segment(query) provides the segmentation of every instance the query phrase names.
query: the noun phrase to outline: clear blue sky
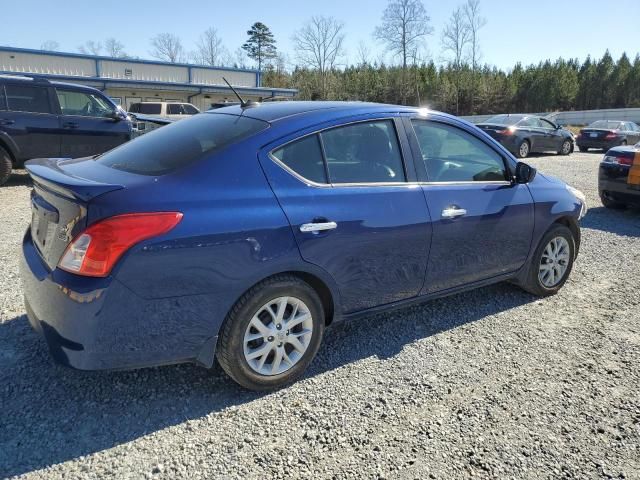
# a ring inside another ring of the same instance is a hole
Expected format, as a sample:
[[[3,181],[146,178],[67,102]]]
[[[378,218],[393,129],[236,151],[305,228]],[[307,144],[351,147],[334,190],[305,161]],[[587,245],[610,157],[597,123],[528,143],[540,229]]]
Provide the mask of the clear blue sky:
[[[245,41],[247,28],[255,21],[261,21],[271,27],[280,49],[295,59],[290,37],[308,17],[315,14],[333,16],[345,22],[347,60],[355,61],[359,41],[365,41],[371,49],[373,58],[377,58],[383,49],[372,37],[372,31],[379,22],[387,0],[296,0],[239,0],[232,1],[210,0],[156,0],[152,2],[67,0],[56,2],[49,0],[21,0],[2,2],[3,20],[0,30],[0,45],[39,48],[45,40],[59,41],[61,51],[75,52],[80,44],[91,39],[99,41],[114,36],[124,43],[128,54],[145,58],[149,57],[149,39],[158,32],[171,32],[180,36],[187,50],[192,50],[200,33],[211,26],[216,28],[228,49],[233,52]],[[611,2],[588,0],[544,0],[528,1],[480,0],[487,24],[480,34],[484,61],[502,68],[511,68],[518,60],[525,64],[559,57],[584,59],[588,54],[599,58],[608,47],[615,59],[625,50],[632,59],[640,50],[640,28],[636,28],[635,20],[639,6],[638,0],[618,0]],[[440,32],[458,1],[424,0],[435,33],[427,39],[427,50],[435,61],[441,60]]]

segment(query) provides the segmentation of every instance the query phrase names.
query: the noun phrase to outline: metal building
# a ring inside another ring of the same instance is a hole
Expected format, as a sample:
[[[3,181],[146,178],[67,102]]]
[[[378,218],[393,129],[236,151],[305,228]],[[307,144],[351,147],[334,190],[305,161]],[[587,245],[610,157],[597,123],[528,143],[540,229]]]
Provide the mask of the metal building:
[[[233,102],[237,99],[225,84],[222,78],[226,78],[245,98],[254,100],[273,96],[294,98],[298,90],[261,87],[261,73],[256,70],[169,63],[157,61],[126,59],[70,53],[55,52],[0,46],[0,73],[14,74],[19,73],[39,75],[50,79],[78,83],[98,88],[127,110],[132,103],[143,101],[178,101],[191,103],[203,110],[209,109],[212,105],[227,102]]]

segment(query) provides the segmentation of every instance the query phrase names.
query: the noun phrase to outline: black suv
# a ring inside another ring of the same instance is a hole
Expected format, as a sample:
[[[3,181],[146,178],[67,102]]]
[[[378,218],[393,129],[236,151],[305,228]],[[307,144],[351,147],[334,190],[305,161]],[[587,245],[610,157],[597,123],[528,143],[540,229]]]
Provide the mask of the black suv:
[[[19,76],[0,75],[0,186],[9,179],[13,168],[20,168],[26,160],[41,157],[55,157],[74,158],[90,156],[105,152],[129,140],[132,134],[132,128],[126,114],[99,90],[81,85],[49,81],[43,78]]]

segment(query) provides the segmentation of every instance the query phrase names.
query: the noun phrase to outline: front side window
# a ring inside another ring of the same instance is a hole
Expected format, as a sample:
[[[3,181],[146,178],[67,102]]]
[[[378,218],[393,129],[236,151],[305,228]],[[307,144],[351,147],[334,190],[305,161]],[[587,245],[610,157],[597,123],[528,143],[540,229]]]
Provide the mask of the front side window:
[[[423,120],[413,119],[412,122],[430,182],[469,182],[506,181],[508,177],[504,162],[501,156],[482,141],[470,134],[460,129],[445,124]]]
[[[290,169],[300,176],[316,183],[327,183],[325,168],[320,144],[318,135],[314,134],[288,144],[274,151],[272,155]]]
[[[542,125],[542,127],[547,129],[551,129],[555,130],[555,125],[550,122],[549,121],[544,119],[540,119],[540,121]]]
[[[330,183],[371,183],[402,182],[406,181],[400,149],[393,121],[389,120],[365,122],[334,128],[321,133]]]
[[[112,115],[114,111],[114,107],[105,99],[95,94],[71,90],[64,90],[58,89],[56,91],[62,114],[66,115],[92,117],[108,117]]]
[[[184,111],[181,104],[168,104],[167,107],[167,114],[172,115],[183,115]]]
[[[47,88],[27,85],[13,85],[9,84],[5,86],[6,96],[9,110],[14,111],[38,113],[51,113],[51,109],[48,90]]]
[[[183,104],[183,107],[185,114],[190,115],[194,115],[200,113],[198,109],[192,105],[188,104]]]

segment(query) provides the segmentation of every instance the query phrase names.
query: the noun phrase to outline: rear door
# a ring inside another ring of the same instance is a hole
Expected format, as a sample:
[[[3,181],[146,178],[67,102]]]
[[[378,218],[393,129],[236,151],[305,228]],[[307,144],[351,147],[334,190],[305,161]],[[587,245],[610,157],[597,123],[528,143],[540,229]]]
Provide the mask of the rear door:
[[[500,152],[469,131],[446,122],[413,117],[407,128],[413,127],[415,135],[412,139],[416,158],[423,160],[416,165],[433,222],[433,237],[423,294],[440,292],[470,284],[518,270],[526,261],[531,244],[534,222],[533,200],[527,185],[512,184],[510,168]]]
[[[109,150],[125,142],[130,139],[130,127],[128,122],[114,119],[115,106],[104,97],[98,94],[70,88],[64,88],[58,87],[56,91],[60,112],[59,120],[61,129],[61,155],[65,157],[74,158],[96,155]]]
[[[332,126],[318,133],[301,133],[278,141],[263,150],[260,159],[271,184],[291,225],[303,259],[324,269],[334,278],[339,288],[343,310],[349,313],[417,296],[423,284],[431,236],[431,224],[423,192],[415,181],[415,171],[411,165],[408,170],[402,158],[408,147],[402,124],[395,118],[378,118]]]
[[[25,81],[13,83],[6,83],[4,87],[6,98],[6,111],[0,111],[0,129],[12,139],[17,149],[18,160],[22,162],[31,158],[46,157],[56,157],[60,155],[60,136],[57,116],[54,112],[54,105],[52,97],[53,89],[46,85],[37,85],[30,82]]]

